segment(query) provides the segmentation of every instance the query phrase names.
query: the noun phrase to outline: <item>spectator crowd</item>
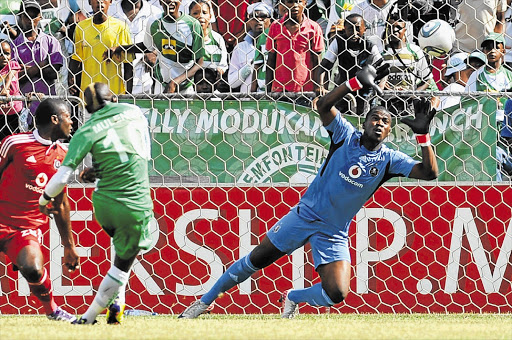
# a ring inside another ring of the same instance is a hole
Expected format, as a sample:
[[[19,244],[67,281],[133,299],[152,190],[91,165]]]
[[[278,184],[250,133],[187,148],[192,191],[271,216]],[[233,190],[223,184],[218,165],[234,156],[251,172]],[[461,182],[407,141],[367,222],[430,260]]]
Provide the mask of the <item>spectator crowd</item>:
[[[29,102],[8,99],[13,96],[70,95],[82,97],[87,86],[94,82],[106,83],[114,95],[130,94],[197,93],[283,93],[282,98],[293,97],[297,104],[312,105],[311,99],[346,81],[366,64],[381,58],[390,65],[390,74],[381,81],[380,86],[388,96],[381,100],[368,90],[360,90],[335,105],[341,112],[362,115],[374,100],[378,100],[397,116],[408,115],[412,98],[391,95],[407,91],[442,91],[448,94],[441,98],[440,110],[460,104],[460,98],[450,93],[481,91],[504,92],[512,89],[512,0],[471,0],[451,1],[429,0],[186,0],[6,0],[0,7],[0,110],[3,115],[0,125],[0,139],[23,127],[30,128],[33,124],[33,115],[39,103],[37,99]],[[432,19],[442,19],[451,24],[456,34],[456,43],[448,55],[435,58],[426,55],[417,44],[418,31],[425,22]],[[499,102],[497,119],[502,136],[499,143],[507,158],[510,153],[512,104],[507,105],[505,95]],[[307,94],[303,97],[289,96],[285,93]]]

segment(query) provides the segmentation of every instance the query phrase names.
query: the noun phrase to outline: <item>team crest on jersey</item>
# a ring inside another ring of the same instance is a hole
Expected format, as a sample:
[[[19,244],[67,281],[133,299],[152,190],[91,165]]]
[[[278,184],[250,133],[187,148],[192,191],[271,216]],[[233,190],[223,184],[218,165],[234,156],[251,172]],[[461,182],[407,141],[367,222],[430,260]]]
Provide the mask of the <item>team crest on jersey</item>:
[[[372,166],[369,172],[372,177],[376,177],[378,175],[379,171],[377,167],[373,166]]]
[[[167,55],[176,55],[176,40],[170,39],[162,39],[162,54]]]
[[[348,173],[350,177],[355,179],[360,177],[362,173],[362,170],[359,165],[358,166],[357,164],[350,167]]]
[[[57,159],[55,159],[54,161],[54,165],[53,163],[55,169],[56,169],[60,168],[61,164],[61,160]]]

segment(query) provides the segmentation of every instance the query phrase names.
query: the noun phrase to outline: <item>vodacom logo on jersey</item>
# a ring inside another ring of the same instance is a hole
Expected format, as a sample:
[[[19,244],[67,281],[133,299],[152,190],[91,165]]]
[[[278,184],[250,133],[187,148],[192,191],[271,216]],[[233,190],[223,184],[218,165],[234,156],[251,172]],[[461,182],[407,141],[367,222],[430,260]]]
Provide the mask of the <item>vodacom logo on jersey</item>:
[[[39,187],[43,187],[47,184],[48,180],[48,176],[44,173],[39,173],[41,174],[38,174],[35,181],[36,183]]]
[[[351,166],[348,171],[348,176],[343,173],[343,172],[339,171],[339,176],[345,181],[359,188],[363,188],[363,184],[355,181],[353,180],[359,178],[362,174],[362,170],[360,166],[356,164],[356,165]]]
[[[360,166],[356,164],[356,165],[351,166],[348,173],[350,177],[356,179],[360,177],[362,173],[362,170]]]
[[[48,181],[48,176],[44,173],[39,173],[36,177],[35,182],[37,186],[34,186],[28,183],[25,184],[25,187],[30,190],[38,193],[42,194],[46,185]]]

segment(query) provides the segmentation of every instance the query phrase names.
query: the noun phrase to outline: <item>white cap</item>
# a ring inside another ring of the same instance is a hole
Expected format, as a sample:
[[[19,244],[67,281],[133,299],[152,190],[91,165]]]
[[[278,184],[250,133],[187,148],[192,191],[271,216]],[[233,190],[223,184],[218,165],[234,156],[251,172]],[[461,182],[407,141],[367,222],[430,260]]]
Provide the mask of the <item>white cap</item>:
[[[445,73],[445,76],[449,76],[457,72],[463,71],[467,68],[466,59],[468,58],[468,54],[464,52],[454,53],[456,54],[451,55],[447,64],[447,69]]]
[[[252,15],[254,11],[263,11],[267,13],[269,17],[271,17],[273,12],[273,8],[270,6],[262,2],[255,2],[257,3],[253,3],[247,7],[247,15],[250,16]]]

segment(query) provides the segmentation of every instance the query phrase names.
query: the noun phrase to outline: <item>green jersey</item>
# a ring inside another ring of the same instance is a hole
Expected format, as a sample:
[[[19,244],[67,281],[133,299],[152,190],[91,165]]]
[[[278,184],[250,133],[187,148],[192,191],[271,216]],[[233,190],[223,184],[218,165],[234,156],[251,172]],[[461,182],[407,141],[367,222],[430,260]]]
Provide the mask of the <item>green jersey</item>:
[[[204,58],[203,68],[210,68],[216,70],[220,68],[225,72],[228,68],[228,53],[226,47],[225,42],[222,36],[218,33],[212,30],[211,29],[207,37],[205,37]]]
[[[96,185],[95,196],[99,194],[109,197],[125,205],[129,208],[138,211],[152,209],[152,202],[150,194],[148,171],[148,162],[150,158],[150,143],[147,120],[139,108],[131,104],[117,103],[108,103],[105,107],[93,113],[92,117],[81,127],[77,131],[71,140],[68,152],[62,165],[75,169],[88,153],[92,152],[94,166],[97,171],[99,180]]]
[[[266,65],[268,57],[268,52],[266,49],[266,41],[268,38],[268,34],[269,28],[267,28],[258,38],[256,42],[256,48],[254,60],[254,65],[263,65],[259,69],[256,76],[257,78],[257,82],[258,86],[257,91],[260,92],[265,92],[266,88],[265,89],[266,79]]]
[[[163,18],[158,19],[147,25],[144,40],[144,44],[150,51],[156,51],[158,58],[158,77],[161,82],[165,84],[184,73],[195,65],[194,64],[204,56],[204,41],[203,32],[199,21],[189,15],[183,15],[171,22]],[[184,88],[194,85],[190,80],[185,83],[179,85]]]

